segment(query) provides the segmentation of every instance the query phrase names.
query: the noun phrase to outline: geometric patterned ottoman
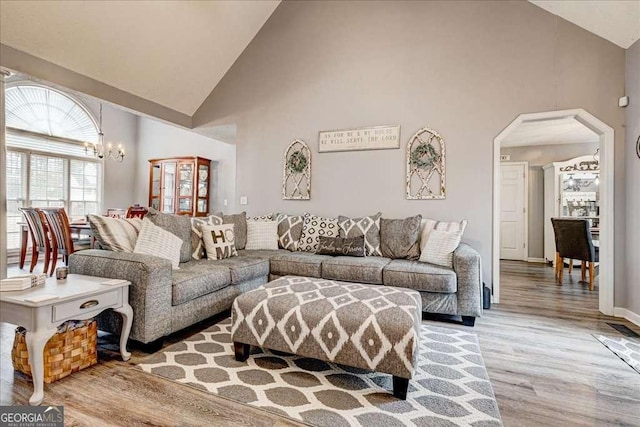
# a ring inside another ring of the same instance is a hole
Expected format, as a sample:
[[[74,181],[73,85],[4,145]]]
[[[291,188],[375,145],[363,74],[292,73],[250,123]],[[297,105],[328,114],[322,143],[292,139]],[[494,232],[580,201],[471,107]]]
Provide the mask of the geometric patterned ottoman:
[[[236,360],[243,361],[249,357],[250,345],[393,375],[394,396],[405,400],[410,378],[414,375],[418,354],[422,311],[420,294],[415,290],[377,285],[370,285],[296,276],[285,276],[238,296],[233,303],[231,317],[232,326],[231,333]]]

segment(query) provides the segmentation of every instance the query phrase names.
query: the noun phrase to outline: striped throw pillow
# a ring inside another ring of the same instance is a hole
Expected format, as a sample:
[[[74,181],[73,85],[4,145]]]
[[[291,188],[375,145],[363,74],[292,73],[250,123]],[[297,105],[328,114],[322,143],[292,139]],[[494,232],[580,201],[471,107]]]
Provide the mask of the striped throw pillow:
[[[103,249],[117,252],[133,252],[142,224],[142,220],[138,218],[121,219],[108,217],[97,215],[89,215],[89,220],[92,233],[100,245]]]
[[[142,222],[142,226],[133,252],[140,254],[153,255],[171,261],[173,269],[179,269],[181,250],[183,241],[174,234],[152,223],[149,219],[145,218]]]
[[[422,251],[420,256],[419,261],[451,268],[453,267],[453,253],[459,245],[463,234],[459,231],[446,231],[435,229],[429,233],[428,238]]]
[[[451,222],[439,221],[428,219],[422,219],[420,227],[420,235],[419,240],[420,250],[422,251],[427,243],[430,234],[433,230],[448,231],[455,231],[460,232],[461,237],[466,229],[467,224],[467,220],[462,220],[458,222]]]

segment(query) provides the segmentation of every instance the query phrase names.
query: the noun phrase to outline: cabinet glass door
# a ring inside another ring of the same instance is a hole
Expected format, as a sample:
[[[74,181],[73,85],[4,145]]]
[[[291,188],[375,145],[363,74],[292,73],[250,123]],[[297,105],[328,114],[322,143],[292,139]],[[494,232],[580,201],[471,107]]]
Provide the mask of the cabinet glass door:
[[[197,213],[204,213],[208,212],[208,203],[209,171],[209,165],[198,165],[198,179],[197,202]]]
[[[151,183],[150,206],[156,210],[160,210],[161,186],[161,164],[153,164],[151,171]]]
[[[192,205],[194,180],[194,163],[179,163],[179,183],[178,188],[179,200],[178,213],[191,214],[193,209]]]
[[[162,197],[162,207],[161,211],[165,213],[175,213],[175,195],[176,175],[177,163],[165,163],[163,170],[164,181],[164,185],[162,189],[163,196]]]

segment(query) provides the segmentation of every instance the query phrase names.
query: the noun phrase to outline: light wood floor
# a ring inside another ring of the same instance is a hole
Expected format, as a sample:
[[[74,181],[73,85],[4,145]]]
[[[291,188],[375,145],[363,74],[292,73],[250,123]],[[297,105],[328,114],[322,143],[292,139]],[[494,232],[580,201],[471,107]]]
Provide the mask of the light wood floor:
[[[592,337],[595,332],[614,336],[619,334],[607,322],[622,323],[640,333],[639,328],[626,321],[601,315],[597,310],[597,291],[590,292],[587,285],[578,282],[579,270],[575,271],[571,282],[566,278],[562,288],[553,282],[553,268],[518,262],[502,262],[502,303],[485,312],[473,329],[479,336],[482,351],[505,426],[640,425],[640,376]],[[115,346],[108,336],[101,339],[99,364],[53,384],[45,385],[45,404],[64,404],[66,425],[244,425],[296,425],[291,421],[132,369],[146,355],[134,348],[131,361],[123,363]],[[27,378],[13,371],[10,359],[14,325],[0,324],[0,404],[26,404],[32,388]],[[170,338],[168,342],[176,342],[221,319],[220,317],[200,324]],[[426,321],[440,326],[466,328],[458,325]]]

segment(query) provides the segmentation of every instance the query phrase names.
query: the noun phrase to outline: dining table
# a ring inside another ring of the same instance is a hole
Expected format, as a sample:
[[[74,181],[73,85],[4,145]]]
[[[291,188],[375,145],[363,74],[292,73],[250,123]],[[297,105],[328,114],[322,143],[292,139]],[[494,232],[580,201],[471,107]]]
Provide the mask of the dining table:
[[[20,253],[19,264],[21,270],[24,266],[26,257],[26,253],[28,245],[28,237],[29,233],[28,224],[25,222],[18,222],[17,225],[19,225],[21,229],[20,249]],[[91,248],[95,247],[94,246],[94,240],[92,235],[91,230],[90,224],[86,221],[74,221],[69,224],[71,232],[79,235],[79,236],[83,235],[88,236],[91,243]]]

